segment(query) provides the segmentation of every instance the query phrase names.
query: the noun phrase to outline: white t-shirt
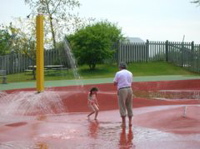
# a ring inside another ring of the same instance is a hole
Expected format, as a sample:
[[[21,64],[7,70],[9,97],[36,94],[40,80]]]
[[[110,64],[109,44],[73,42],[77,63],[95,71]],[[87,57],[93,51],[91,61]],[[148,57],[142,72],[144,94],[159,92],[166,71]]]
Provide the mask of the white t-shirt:
[[[131,87],[131,86],[133,79],[133,74],[129,71],[125,69],[123,69],[121,70],[116,73],[113,81],[116,82],[117,82],[117,88],[119,89],[125,87]]]

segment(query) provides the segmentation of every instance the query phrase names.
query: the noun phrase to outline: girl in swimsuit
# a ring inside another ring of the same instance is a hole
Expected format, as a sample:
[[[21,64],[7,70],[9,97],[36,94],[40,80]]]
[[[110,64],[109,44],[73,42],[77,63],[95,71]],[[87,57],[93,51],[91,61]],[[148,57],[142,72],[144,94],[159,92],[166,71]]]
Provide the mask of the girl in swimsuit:
[[[96,120],[98,115],[99,107],[97,97],[98,88],[94,87],[93,86],[90,90],[90,92],[88,94],[88,105],[92,111],[93,112],[89,113],[87,117],[89,118],[91,115],[95,113],[95,118],[94,119]]]

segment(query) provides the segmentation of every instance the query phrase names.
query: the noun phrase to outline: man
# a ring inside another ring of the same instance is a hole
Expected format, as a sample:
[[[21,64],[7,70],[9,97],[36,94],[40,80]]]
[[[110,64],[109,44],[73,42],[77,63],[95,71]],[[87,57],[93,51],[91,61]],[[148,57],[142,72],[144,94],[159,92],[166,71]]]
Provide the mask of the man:
[[[132,126],[132,115],[133,117],[132,106],[133,94],[132,87],[133,75],[129,70],[128,72],[126,63],[122,62],[119,65],[119,69],[121,69],[117,72],[116,73],[113,82],[114,80],[114,85],[117,86],[118,94],[118,101],[119,109],[122,120],[122,125],[123,127],[126,126],[126,113],[128,114],[129,124],[129,126]]]

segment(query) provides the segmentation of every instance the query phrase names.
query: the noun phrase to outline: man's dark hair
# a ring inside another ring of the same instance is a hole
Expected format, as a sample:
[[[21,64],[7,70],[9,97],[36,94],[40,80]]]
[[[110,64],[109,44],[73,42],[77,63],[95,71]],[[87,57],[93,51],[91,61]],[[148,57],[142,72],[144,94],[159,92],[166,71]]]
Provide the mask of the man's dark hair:
[[[127,64],[124,62],[120,62],[119,67],[119,68],[124,69],[128,68],[127,67]]]

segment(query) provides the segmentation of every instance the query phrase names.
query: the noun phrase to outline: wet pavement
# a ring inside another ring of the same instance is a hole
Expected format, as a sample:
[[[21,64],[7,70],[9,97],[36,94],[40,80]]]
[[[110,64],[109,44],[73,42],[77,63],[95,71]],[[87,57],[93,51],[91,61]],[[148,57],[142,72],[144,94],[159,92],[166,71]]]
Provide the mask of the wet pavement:
[[[7,96],[3,91],[0,95],[1,100],[0,105],[0,149],[87,149],[186,149],[190,148],[195,149],[200,149],[200,116],[200,103],[199,96],[193,99],[158,99],[139,97],[134,98],[133,105],[134,118],[132,127],[121,127],[121,119],[118,112],[116,90],[112,84],[96,84],[100,89],[98,96],[100,107],[100,112],[97,120],[93,120],[93,115],[89,120],[87,117],[88,112],[87,103],[87,90],[94,84],[86,85],[84,91],[77,91],[75,86],[53,88],[44,93],[45,97],[48,95],[48,98],[39,98],[33,95],[33,91],[29,91],[24,89],[22,91],[18,90],[8,91],[8,95],[13,94],[16,100],[12,98],[3,98]],[[147,93],[151,90],[174,91],[195,90],[195,92],[200,90],[200,80],[187,80],[183,81],[179,81],[143,82],[135,82],[134,89],[143,94]],[[58,92],[65,107],[66,112],[53,114],[58,100],[54,92]],[[18,105],[15,111],[13,106],[9,107],[11,113],[8,112],[8,100],[15,101]],[[29,115],[19,114],[30,110],[31,107],[33,115]],[[40,108],[46,111],[37,113]],[[27,96],[24,95],[26,91]],[[41,94],[36,94],[40,96]]]
[[[118,110],[102,111],[99,115],[98,120],[95,120],[91,117],[90,119],[86,118],[87,112],[74,112],[67,114],[52,115],[38,116],[16,117],[12,119],[1,118],[0,125],[0,138],[1,142],[0,144],[0,148],[5,149],[17,148],[22,149],[84,149],[109,149],[113,148],[118,149],[150,149],[154,148],[159,149],[186,149],[190,148],[195,149],[199,149],[200,145],[200,133],[194,133],[182,135],[182,134],[164,131],[160,130],[160,128],[151,128],[142,126],[137,122],[140,117],[145,114],[155,111],[157,111],[180,107],[181,106],[157,106],[153,107],[148,107],[138,108],[134,109],[134,122],[132,127],[121,127],[121,123]],[[150,115],[148,115],[150,120]]]

